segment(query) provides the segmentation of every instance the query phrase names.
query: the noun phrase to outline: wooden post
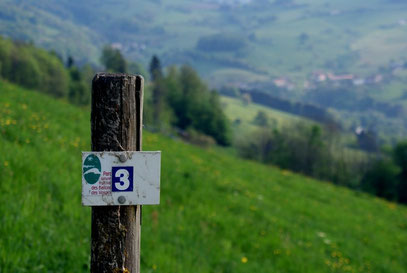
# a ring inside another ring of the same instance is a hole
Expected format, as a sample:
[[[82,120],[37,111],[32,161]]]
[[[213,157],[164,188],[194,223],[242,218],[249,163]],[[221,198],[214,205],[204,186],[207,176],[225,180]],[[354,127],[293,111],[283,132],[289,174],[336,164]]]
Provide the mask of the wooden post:
[[[91,138],[92,142],[92,151],[140,151],[142,144],[142,122],[143,100],[143,77],[121,74],[97,73],[94,78],[92,84]],[[91,254],[91,273],[101,273],[105,272],[112,273],[124,272],[129,273],[140,273],[140,238],[141,206],[105,206],[101,207],[92,207]]]

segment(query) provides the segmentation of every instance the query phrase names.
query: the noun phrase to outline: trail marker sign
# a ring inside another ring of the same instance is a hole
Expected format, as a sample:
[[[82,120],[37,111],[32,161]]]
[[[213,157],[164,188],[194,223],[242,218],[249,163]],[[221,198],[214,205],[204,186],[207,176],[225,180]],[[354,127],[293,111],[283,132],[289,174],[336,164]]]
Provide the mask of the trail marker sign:
[[[100,206],[123,205],[150,205],[159,204],[160,198],[160,176],[161,152],[82,152],[82,204],[85,206]]]

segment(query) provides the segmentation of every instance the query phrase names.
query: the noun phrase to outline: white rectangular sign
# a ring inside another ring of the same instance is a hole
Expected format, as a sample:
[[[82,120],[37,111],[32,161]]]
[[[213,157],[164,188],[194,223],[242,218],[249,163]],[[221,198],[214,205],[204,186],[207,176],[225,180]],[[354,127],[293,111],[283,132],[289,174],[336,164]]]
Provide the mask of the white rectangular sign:
[[[161,152],[132,152],[128,151],[122,152],[82,152],[82,205],[87,206],[133,205],[148,205],[159,204],[160,200],[160,176]]]

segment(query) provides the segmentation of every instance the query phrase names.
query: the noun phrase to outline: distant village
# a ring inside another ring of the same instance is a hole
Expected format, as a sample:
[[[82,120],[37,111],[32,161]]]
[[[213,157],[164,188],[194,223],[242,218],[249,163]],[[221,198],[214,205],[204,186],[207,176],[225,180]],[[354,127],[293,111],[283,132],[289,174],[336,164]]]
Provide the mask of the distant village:
[[[407,62],[401,61],[396,62],[391,62],[384,72],[374,74],[364,77],[359,76],[355,74],[336,74],[331,72],[319,70],[311,73],[306,81],[304,81],[302,87],[306,90],[312,90],[317,88],[322,85],[326,85],[336,87],[349,87],[353,86],[355,87],[367,85],[376,85],[381,83],[386,80],[390,80],[392,76],[399,72],[403,70],[407,70]],[[287,77],[280,77],[273,79],[273,83],[276,87],[291,90],[292,90],[299,86],[297,85]]]
[[[303,88],[307,90],[315,89],[322,84],[326,84],[331,85],[336,87],[343,86],[354,86],[371,85],[378,84],[382,82],[384,77],[383,74],[376,74],[366,77],[360,77],[354,74],[341,74],[337,75],[331,72],[319,71],[314,71],[310,76],[303,84]],[[297,86],[286,77],[280,77],[273,80],[273,84],[277,87],[292,90]]]

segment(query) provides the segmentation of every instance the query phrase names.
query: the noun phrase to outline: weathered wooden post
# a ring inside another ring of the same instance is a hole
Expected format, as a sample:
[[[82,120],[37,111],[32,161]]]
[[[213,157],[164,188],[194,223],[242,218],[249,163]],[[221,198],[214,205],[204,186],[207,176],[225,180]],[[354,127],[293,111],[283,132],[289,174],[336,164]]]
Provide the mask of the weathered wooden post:
[[[140,151],[142,147],[142,124],[143,102],[143,77],[121,74],[98,73],[94,78],[92,84],[92,101],[91,124],[92,151]],[[141,205],[134,206],[92,206],[91,263],[91,273],[98,273],[107,272],[111,273],[122,272],[140,273],[140,237]]]

